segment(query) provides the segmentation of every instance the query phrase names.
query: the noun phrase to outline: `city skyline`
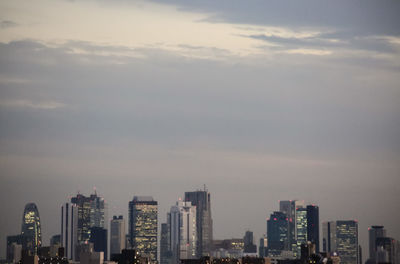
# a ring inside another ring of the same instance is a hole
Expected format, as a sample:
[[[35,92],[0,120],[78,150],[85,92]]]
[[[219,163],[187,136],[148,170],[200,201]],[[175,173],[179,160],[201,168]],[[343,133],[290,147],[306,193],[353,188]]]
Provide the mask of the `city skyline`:
[[[0,210],[7,216],[0,219],[0,258],[5,258],[6,236],[20,233],[22,212],[26,204],[33,202],[39,207],[42,244],[48,244],[51,237],[59,233],[61,206],[78,194],[92,194],[94,185],[107,204],[109,216],[122,215],[128,225],[128,203],[134,196],[151,195],[158,203],[158,223],[165,223],[168,210],[184,192],[202,190],[204,183],[212,195],[212,238],[242,238],[246,230],[252,230],[256,244],[265,233],[266,218],[279,208],[279,200],[302,200],[319,206],[319,221],[358,220],[359,242],[366,257],[368,250],[368,226],[383,225],[392,238],[400,238],[399,218],[400,168],[400,4],[399,0],[332,1],[327,3],[318,0],[288,1],[192,0],[88,0],[78,1],[56,0],[2,0],[0,4],[0,198]],[[90,225],[109,225],[109,218],[96,218]],[[88,239],[88,223],[84,224],[84,241]],[[249,216],[244,222],[238,214]]]

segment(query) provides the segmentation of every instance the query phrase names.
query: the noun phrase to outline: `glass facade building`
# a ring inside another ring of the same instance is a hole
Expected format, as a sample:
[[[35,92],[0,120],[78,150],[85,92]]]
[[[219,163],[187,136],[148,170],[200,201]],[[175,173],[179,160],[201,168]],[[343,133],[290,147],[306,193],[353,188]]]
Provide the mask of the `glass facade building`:
[[[157,233],[158,225],[157,227],[158,219],[158,203],[151,197],[139,196],[135,196],[132,201],[129,202],[129,231],[130,243],[133,248],[142,256],[149,258],[150,262],[155,263],[157,262]]]
[[[319,226],[319,207],[315,205],[309,205],[305,208],[307,208],[307,240],[314,244],[315,244],[316,253],[320,251]]]
[[[357,221],[351,220],[346,221],[336,221],[336,251],[340,258],[340,262],[344,264],[358,264],[358,247],[359,249],[358,240],[358,225]]]
[[[288,237],[288,219],[286,214],[282,212],[275,212],[270,215],[270,219],[267,220],[267,228],[268,250],[268,256],[272,257],[280,255],[281,251],[285,250],[285,245],[287,241]]]
[[[297,208],[296,211],[296,224],[295,228],[296,240],[296,250],[293,250],[295,258],[300,258],[301,252],[301,245],[303,245],[307,244],[307,209],[305,208]]]
[[[27,251],[32,255],[38,254],[38,250],[42,244],[41,231],[41,227],[40,218],[37,206],[33,203],[28,203],[25,207],[23,215],[21,231],[22,239],[22,248]]]

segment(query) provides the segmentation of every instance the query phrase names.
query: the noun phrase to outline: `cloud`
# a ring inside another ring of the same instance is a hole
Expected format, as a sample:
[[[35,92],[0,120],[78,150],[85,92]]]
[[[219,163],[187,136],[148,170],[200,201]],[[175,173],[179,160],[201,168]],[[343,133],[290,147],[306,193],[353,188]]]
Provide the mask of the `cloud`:
[[[30,100],[15,100],[13,101],[0,101],[0,106],[4,107],[19,108],[37,109],[42,110],[50,110],[67,107],[66,106],[66,104],[60,103],[61,102],[51,101],[33,102]]]
[[[3,20],[1,21],[0,22],[0,28],[2,29],[11,28],[9,27],[14,27],[18,26],[18,24],[12,21],[8,20]]]

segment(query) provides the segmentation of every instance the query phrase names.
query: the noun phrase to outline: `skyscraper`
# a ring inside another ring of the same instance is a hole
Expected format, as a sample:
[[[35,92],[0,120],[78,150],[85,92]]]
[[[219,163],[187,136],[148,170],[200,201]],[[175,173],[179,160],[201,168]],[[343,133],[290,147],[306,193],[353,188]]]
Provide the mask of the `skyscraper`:
[[[358,225],[357,221],[353,220],[349,220],[345,221],[336,221],[336,250],[340,258],[342,264],[358,264]]]
[[[308,227],[307,218],[307,209],[305,208],[297,208],[296,211],[296,219],[295,223],[296,223],[295,229],[295,233],[296,237],[295,236],[296,244],[296,250],[293,250],[295,258],[300,258],[301,252],[301,245],[303,245],[307,244],[307,225]]]
[[[211,210],[210,193],[206,189],[203,191],[185,192],[185,201],[190,202],[194,206],[196,206],[196,218],[197,240],[197,257],[205,256],[209,256],[212,248],[213,236],[213,231],[212,226],[213,224],[211,214]]]
[[[129,202],[129,228],[130,244],[140,255],[149,257],[151,262],[156,263],[157,261],[157,223],[158,211],[157,202],[152,197],[142,196],[135,196],[132,201]]]
[[[25,207],[23,215],[21,230],[22,240],[22,249],[27,250],[30,254],[34,255],[38,253],[38,249],[40,248],[42,243],[41,234],[41,226],[39,213],[37,207],[34,203],[28,203]]]
[[[319,226],[319,207],[315,205],[308,205],[307,208],[307,240],[314,244],[315,244],[316,253],[320,251]]]
[[[287,241],[288,231],[287,232],[288,226],[288,219],[285,213],[281,212],[275,212],[270,215],[270,217],[267,221],[267,228],[268,250],[268,256],[277,256],[281,254],[281,251],[285,250],[285,246]]]
[[[305,206],[304,201],[292,200],[288,200],[284,201],[280,201],[280,212],[281,212],[285,213],[288,219],[288,226],[287,233],[288,231],[287,239],[285,247],[286,250],[291,250],[295,253],[297,251],[296,234],[296,209],[298,208],[302,208]]]
[[[168,219],[170,230],[169,229],[170,237],[170,249],[172,253],[172,261],[178,263],[180,259],[192,259],[196,258],[197,254],[196,248],[197,246],[197,240],[196,217],[196,207],[191,204],[191,202],[178,201],[176,205],[171,207],[171,209],[168,215]]]
[[[386,231],[383,226],[370,226],[372,227],[368,228],[369,238],[369,258],[374,261],[376,260],[376,249],[377,251],[376,243],[376,239],[380,237],[386,237]]]
[[[161,226],[160,246],[160,264],[169,264],[170,260],[172,256],[170,249],[169,238],[170,237],[169,232],[168,224],[166,223],[162,223]]]
[[[75,204],[69,203],[65,203],[61,209],[61,244],[64,249],[66,258],[74,260],[77,260],[78,256],[77,257],[78,234],[78,208]]]
[[[123,248],[124,250],[125,248],[125,244],[126,244],[125,240],[126,236],[125,232],[125,220],[124,220],[122,215],[118,216],[113,216],[113,218],[110,223],[110,255],[116,254],[120,254]]]
[[[100,227],[106,229],[107,217],[107,208],[104,199],[98,196],[96,192],[89,197],[87,197],[81,194],[71,198],[71,202],[77,206],[78,210],[78,232],[77,230],[78,238],[78,243],[80,244],[88,242],[90,238],[90,231],[92,227]]]
[[[332,221],[328,222],[324,222],[322,223],[323,237],[323,251],[331,253],[336,251],[336,222]]]

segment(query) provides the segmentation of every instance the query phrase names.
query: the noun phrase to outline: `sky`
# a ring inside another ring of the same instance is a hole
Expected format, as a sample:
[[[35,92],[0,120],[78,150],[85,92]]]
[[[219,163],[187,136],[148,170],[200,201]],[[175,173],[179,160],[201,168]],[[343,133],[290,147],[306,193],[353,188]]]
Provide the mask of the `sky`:
[[[122,214],[127,218],[129,201],[136,195],[152,195],[159,203],[159,222],[165,222],[168,209],[187,191],[202,189],[205,184],[210,192],[215,239],[243,237],[246,230],[252,230],[257,241],[266,231],[266,218],[279,208],[279,200],[297,199],[320,205],[320,221],[354,219],[359,221],[359,238],[365,261],[368,253],[367,228],[372,225],[384,225],[389,236],[400,240],[400,136],[400,1],[328,1],[306,0],[302,1],[170,0],[157,1],[99,0],[39,0],[35,1],[3,0],[0,4],[0,197],[0,258],[4,258],[6,236],[20,233],[23,209],[27,202],[36,202],[42,222],[43,245],[48,245],[51,236],[60,233],[60,205],[79,192],[88,195],[96,189],[109,205],[109,216]]]

